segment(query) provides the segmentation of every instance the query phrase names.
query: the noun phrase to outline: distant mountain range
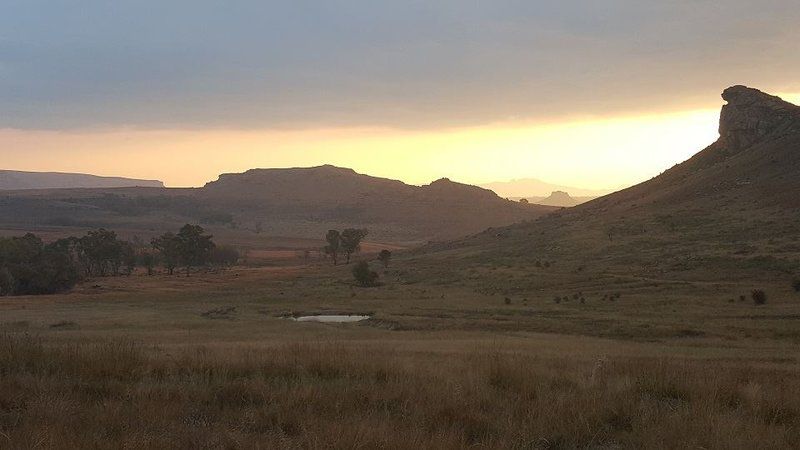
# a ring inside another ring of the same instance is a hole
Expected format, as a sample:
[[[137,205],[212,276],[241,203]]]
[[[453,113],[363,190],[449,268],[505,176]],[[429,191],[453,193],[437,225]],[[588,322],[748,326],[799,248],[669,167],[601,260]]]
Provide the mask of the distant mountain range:
[[[205,224],[209,227],[278,236],[321,237],[330,228],[363,227],[370,229],[372,238],[398,242],[415,242],[453,238],[487,229],[535,219],[552,211],[553,207],[514,202],[499,197],[492,191],[443,179],[424,186],[413,186],[397,181],[359,174],[352,170],[327,165],[318,167],[283,169],[254,169],[243,173],[225,174],[201,188],[174,188],[152,187],[30,190],[8,191],[0,197],[0,227],[33,228],[43,226],[133,228],[148,230],[170,229],[187,222]]]
[[[556,191],[566,192],[575,197],[589,197],[596,198],[613,192],[613,190],[594,190],[558,185],[549,183],[533,178],[527,178],[508,181],[495,182],[479,185],[482,187],[493,191],[502,197],[507,198],[546,198]]]
[[[0,170],[0,190],[46,189],[69,188],[105,188],[128,187],[164,187],[162,181],[133,179],[118,177],[108,177],[85,174],[73,173],[43,172],[33,172],[6,170]]]

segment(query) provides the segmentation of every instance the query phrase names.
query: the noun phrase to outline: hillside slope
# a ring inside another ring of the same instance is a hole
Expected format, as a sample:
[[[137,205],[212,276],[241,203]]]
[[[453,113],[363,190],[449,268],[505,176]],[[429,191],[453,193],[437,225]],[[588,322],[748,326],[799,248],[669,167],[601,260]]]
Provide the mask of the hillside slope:
[[[621,283],[644,287],[666,282],[704,281],[725,283],[743,279],[764,280],[784,280],[787,293],[790,280],[800,271],[800,108],[757,90],[740,85],[724,90],[723,99],[727,101],[721,112],[719,140],[690,159],[639,185],[542,218],[532,223],[520,224],[440,245],[430,246],[415,255],[419,264],[458,261],[450,267],[475,272],[474,284],[494,285],[494,290],[504,292],[541,292],[565,283],[572,283],[582,290],[600,289],[606,283]]]
[[[105,188],[128,187],[164,187],[162,181],[134,179],[118,177],[107,177],[85,174],[49,172],[31,172],[7,170],[0,170],[0,190],[47,189],[70,188]]]

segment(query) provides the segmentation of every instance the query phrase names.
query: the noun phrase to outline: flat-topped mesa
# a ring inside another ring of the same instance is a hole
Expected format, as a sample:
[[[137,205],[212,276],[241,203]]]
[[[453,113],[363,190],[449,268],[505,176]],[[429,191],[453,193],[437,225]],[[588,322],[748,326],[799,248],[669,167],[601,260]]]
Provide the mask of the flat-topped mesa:
[[[749,87],[737,85],[729,88],[724,91],[721,97],[729,103],[723,106],[720,119],[720,133],[721,139],[729,150],[737,151],[747,148],[769,136],[776,137],[792,133],[800,133],[800,107],[785,101],[780,98]]]

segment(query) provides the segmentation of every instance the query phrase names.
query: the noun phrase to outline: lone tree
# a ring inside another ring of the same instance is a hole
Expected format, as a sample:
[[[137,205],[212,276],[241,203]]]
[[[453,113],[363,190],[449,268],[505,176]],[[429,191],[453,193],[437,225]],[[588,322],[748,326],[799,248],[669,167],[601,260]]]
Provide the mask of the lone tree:
[[[350,228],[344,230],[341,234],[341,248],[346,256],[346,263],[349,264],[352,256],[360,251],[360,247],[361,241],[368,235],[368,230],[364,229],[356,229]]]
[[[179,241],[180,257],[181,262],[186,268],[186,275],[189,276],[191,267],[204,265],[208,262],[211,252],[215,247],[211,235],[206,235],[204,230],[201,226],[186,224],[180,230],[176,237]]]
[[[341,247],[341,233],[336,230],[329,230],[326,236],[326,240],[328,244],[325,248],[325,253],[331,256],[333,261],[334,265],[338,265],[338,257],[339,251]]]
[[[361,287],[372,287],[376,285],[379,277],[378,273],[370,269],[369,264],[365,261],[361,261],[353,267],[352,273],[355,279]]]
[[[390,261],[392,257],[392,255],[391,251],[385,249],[380,252],[378,256],[378,260],[383,264],[384,268],[388,269]]]

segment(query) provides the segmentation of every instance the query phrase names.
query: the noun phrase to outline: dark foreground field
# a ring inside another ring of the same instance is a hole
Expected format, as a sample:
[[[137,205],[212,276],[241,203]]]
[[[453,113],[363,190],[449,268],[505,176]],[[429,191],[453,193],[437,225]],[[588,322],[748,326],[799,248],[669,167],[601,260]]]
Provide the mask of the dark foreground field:
[[[411,262],[402,261],[383,278],[385,285],[368,290],[350,286],[348,268],[290,267],[233,270],[190,277],[144,276],[91,280],[65,296],[0,298],[0,447],[5,448],[585,448],[792,448],[800,441],[800,372],[797,321],[800,305],[786,287],[763,285],[774,294],[766,306],[728,299],[750,287],[750,282],[669,284],[629,279],[619,282],[552,271],[542,276],[570,297],[556,304],[549,288],[508,298],[469,287],[440,286],[409,276]],[[359,324],[337,325],[293,322],[280,316],[303,312],[370,313],[374,318]],[[622,295],[612,301],[600,295],[612,288]],[[564,290],[580,291],[585,301],[575,300]]]

